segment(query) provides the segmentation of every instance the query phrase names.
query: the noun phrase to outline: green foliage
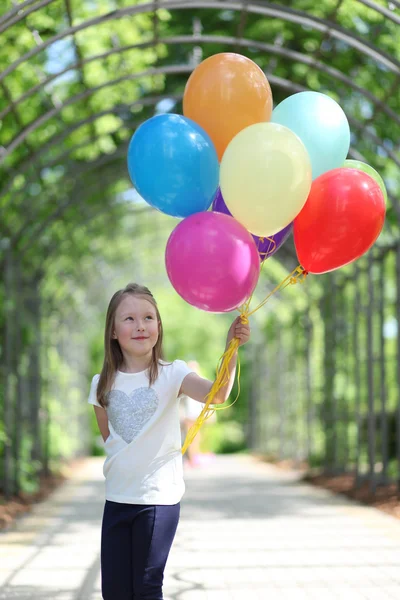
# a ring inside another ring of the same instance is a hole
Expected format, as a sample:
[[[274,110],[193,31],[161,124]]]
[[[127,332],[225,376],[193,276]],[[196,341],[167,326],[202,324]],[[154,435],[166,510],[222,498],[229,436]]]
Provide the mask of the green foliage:
[[[24,436],[22,440],[21,449],[21,453],[18,465],[20,470],[20,481],[21,491],[22,491],[28,494],[32,494],[38,491],[39,485],[37,475],[40,471],[41,467],[40,461],[36,460],[31,460],[31,454],[33,441],[31,436]]]
[[[221,422],[217,422],[209,425],[205,425],[202,432],[201,449],[205,451],[213,452],[219,454],[235,453],[244,450],[246,447],[246,442],[244,429],[240,422],[233,420],[226,420]]]
[[[65,1],[55,0],[24,15],[22,8],[16,15],[22,18],[2,32],[0,71],[11,68],[13,61],[24,60],[6,75],[0,95],[0,146],[13,149],[0,167],[2,237],[12,238],[12,290],[3,278],[0,287],[0,327],[14,318],[23,356],[36,340],[39,326],[42,337],[42,415],[40,422],[42,448],[48,447],[50,465],[87,451],[103,453],[92,407],[86,401],[91,377],[101,369],[105,312],[112,294],[131,280],[148,285],[157,298],[164,324],[166,358],[197,359],[205,376],[213,378],[218,360],[224,350],[226,333],[234,315],[215,315],[196,310],[176,295],[166,276],[164,262],[165,243],[177,222],[133,199],[126,167],[127,144],[136,127],[156,112],[159,97],[174,98],[173,112],[182,112],[181,96],[200,45],[203,58],[222,51],[237,51],[252,58],[271,77],[275,105],[299,86],[329,94],[339,102],[351,121],[352,150],[382,173],[391,196],[385,228],[377,244],[383,249],[398,241],[399,154],[397,149],[400,127],[393,116],[400,112],[396,73],[389,61],[400,58],[400,32],[396,23],[362,2],[327,0],[285,0],[274,7],[275,16],[255,12],[220,8],[158,9],[156,17],[143,2],[101,0],[94,2],[70,1],[71,14],[67,14]],[[368,270],[365,262],[359,262],[363,272],[355,276],[351,268],[342,269],[333,285],[330,275],[308,279],[304,286],[288,287],[252,316],[253,342],[240,351],[242,365],[240,398],[230,409],[218,412],[218,423],[209,426],[210,445],[218,452],[242,448],[248,431],[250,397],[258,399],[257,436],[261,448],[286,456],[306,447],[309,435],[311,463],[321,464],[328,453],[333,462],[354,461],[357,436],[354,420],[357,405],[364,416],[368,411],[368,326],[372,332],[372,356],[379,357],[382,324],[377,300],[384,268],[383,324],[397,323],[397,279],[395,253],[387,250],[384,259]],[[384,342],[387,411],[393,411],[398,403],[397,336],[387,337]],[[288,272],[290,252],[267,262],[251,306],[256,305]],[[27,312],[18,314],[19,275],[30,301],[30,286],[38,285],[42,302],[41,324],[32,322]],[[30,461],[32,438],[25,436],[21,451],[21,487],[33,489],[39,465]],[[320,22],[299,23],[293,15],[334,21],[331,29],[325,31]],[[373,397],[380,398],[380,367],[376,360],[373,369]],[[100,22],[53,41],[69,27],[86,24],[102,15]],[[16,401],[16,377],[8,374],[12,410]],[[8,435],[0,419],[0,456]],[[336,36],[337,27],[357,36],[357,46],[350,37]],[[361,455],[363,469],[368,460],[365,435]],[[21,372],[27,371],[29,364],[13,357]],[[311,391],[307,390],[307,365],[311,365]],[[169,67],[169,74],[151,72],[154,67]],[[1,386],[1,416],[4,420],[4,386]],[[205,42],[198,39],[193,29],[209,36]],[[4,269],[6,252],[1,244],[0,261]],[[374,304],[372,319],[368,322],[368,302]],[[1,340],[2,371],[7,353]],[[119,9],[128,9],[123,17],[113,18]],[[166,42],[185,34],[187,41]],[[310,416],[313,430],[307,433],[306,421]],[[370,49],[385,54],[375,60]],[[6,0],[4,13],[16,4]],[[325,292],[332,285],[335,298]],[[359,340],[353,341],[356,322]],[[180,72],[181,65],[189,65],[187,72]],[[359,386],[354,374],[359,366]],[[287,8],[296,13],[275,12]],[[358,49],[365,42],[366,54]],[[370,285],[376,293],[371,301]]]

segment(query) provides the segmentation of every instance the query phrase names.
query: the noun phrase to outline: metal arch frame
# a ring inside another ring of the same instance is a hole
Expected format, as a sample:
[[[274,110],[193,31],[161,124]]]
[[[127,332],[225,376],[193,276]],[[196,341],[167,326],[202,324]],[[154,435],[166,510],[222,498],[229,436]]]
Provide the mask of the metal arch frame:
[[[21,14],[13,19],[11,23],[9,22],[6,26],[7,29],[10,25],[23,19],[31,13],[44,6],[53,2],[54,0],[36,0],[26,0],[11,9],[0,18],[0,24],[11,21],[12,17],[19,12]],[[391,12],[371,0],[357,0],[361,3],[375,11],[392,20],[395,20]],[[22,9],[34,3],[38,3],[33,8],[26,11],[22,14]],[[399,0],[391,0],[391,3],[400,8],[400,4]],[[249,0],[244,0],[247,4]],[[161,0],[155,0],[159,2]]]
[[[358,49],[363,53],[381,62],[390,70],[400,74],[400,61],[392,60],[390,56],[376,48],[371,44],[362,40],[359,36],[349,33],[343,28],[325,19],[319,19],[301,11],[273,5],[267,6],[256,0],[251,5],[249,0],[244,3],[231,2],[227,0],[209,0],[201,2],[197,0],[192,0],[190,8],[213,8],[217,9],[222,6],[226,9],[238,10],[242,12],[274,16],[290,22],[305,24],[316,30],[323,31],[332,37],[345,40],[351,46]],[[127,15],[142,14],[148,12],[156,12],[161,5],[158,1],[136,6],[131,6],[124,9],[120,9],[83,22],[76,26],[68,28],[39,45],[18,59],[0,74],[0,82],[19,65],[60,39],[97,24],[105,22],[111,19],[117,19]],[[162,7],[168,9],[188,9],[187,1],[164,0]],[[157,37],[156,28],[154,23],[155,37],[152,44],[157,44]]]
[[[273,17],[307,26],[318,31],[328,32],[331,37],[344,41],[350,46],[359,50],[364,54],[382,63],[390,70],[396,73],[400,73],[400,62],[378,48],[358,36],[335,24],[325,19],[320,19],[302,11],[265,2],[261,0],[249,0],[246,4],[247,13]],[[175,9],[211,8],[239,11],[243,11],[243,2],[227,0],[191,0],[190,4],[185,0],[163,0],[162,5],[157,1],[131,6],[113,11],[85,21],[75,26],[67,28],[31,50],[19,58],[0,74],[0,82],[21,64],[34,56],[55,42],[68,36],[90,27],[104,23],[112,19],[118,19],[130,15],[154,12],[161,8],[171,11]]]
[[[370,0],[357,0],[366,6],[371,9],[381,14],[386,18],[391,20],[397,24],[400,24],[400,17],[395,16],[392,12],[382,6],[378,5]],[[400,3],[392,0],[390,2],[400,8]]]
[[[317,71],[321,72],[333,79],[347,85],[371,101],[373,105],[400,125],[400,116],[371,93],[355,83],[348,77],[336,69],[307,57],[297,52],[266,44],[245,39],[238,40],[232,37],[205,35],[201,35],[194,39],[193,36],[179,36],[163,40],[159,42],[174,45],[182,43],[207,43],[212,42],[235,46],[254,47],[293,61],[302,63]],[[65,108],[81,100],[86,99],[93,94],[103,89],[125,81],[134,80],[153,75],[187,73],[193,70],[193,65],[167,65],[162,67],[154,67],[141,72],[122,76],[105,82],[98,86],[88,88],[83,92],[70,97],[62,104],[42,114],[26,126],[4,149],[2,155],[2,161],[14,150],[25,141],[28,136],[47,121],[57,115]],[[100,59],[110,55],[145,46],[152,46],[150,43],[129,46],[102,54],[79,63],[80,67],[87,62]],[[7,107],[0,116],[7,114],[10,110],[32,94],[28,92],[16,100],[12,106]],[[59,75],[76,68],[76,64],[66,68]],[[48,81],[44,80],[35,88],[39,89],[45,86]],[[269,80],[273,76],[268,74]]]
[[[99,119],[107,115],[113,114],[113,109],[109,109],[92,114],[84,120],[74,123],[73,125],[59,133],[58,133],[45,143],[36,154],[35,157],[39,157],[43,152],[48,150],[65,138],[71,133],[90,123]],[[149,97],[138,100],[131,104],[127,105],[118,105],[123,106],[128,110],[135,105],[151,106],[163,99],[169,99],[173,98],[179,101],[182,95],[159,95],[154,97]],[[12,193],[11,200],[17,197],[24,191],[28,184],[33,182],[31,178],[25,184],[23,188]],[[25,169],[17,171],[17,174],[25,174],[32,166],[32,162],[28,160],[24,162]],[[3,194],[7,194],[14,180],[11,178],[6,190],[4,190]]]
[[[259,2],[250,2],[249,0],[244,3],[230,2],[223,2],[216,0],[211,0],[204,2],[191,1],[190,8],[228,8],[246,13],[261,14],[265,15],[269,14],[284,20],[308,25],[314,29],[327,32],[332,37],[346,40],[349,45],[358,49],[364,48],[366,54],[373,57],[377,60],[388,59],[388,55],[376,50],[374,46],[365,42],[357,36],[350,34],[344,29],[324,19],[319,19],[302,12],[272,5],[267,7]],[[36,54],[55,41],[78,31],[113,18],[120,18],[127,15],[148,12],[150,7],[155,11],[160,8],[173,9],[186,9],[190,7],[184,2],[174,2],[167,0],[161,4],[157,2],[149,3],[138,6],[130,7],[109,13],[100,17],[86,21],[75,27],[69,27],[60,34],[51,38],[13,63],[10,68],[0,75],[0,79],[4,79],[5,76],[28,58]],[[334,70],[324,64],[293,51],[286,51],[276,47],[272,47],[276,54],[302,62],[324,72],[329,76],[335,78]],[[115,81],[109,82],[95,88],[91,88],[85,92],[69,99],[65,106],[69,105],[98,90],[124,80],[157,73],[157,69],[151,69],[143,73],[132,76],[126,76]],[[337,70],[339,75],[338,79],[352,87],[371,100],[375,105],[386,112],[387,107],[372,95],[349,80]],[[171,40],[186,38],[188,42],[198,43],[209,40],[214,41],[218,40],[226,44],[228,39],[223,36],[200,36],[177,36]],[[247,45],[271,51],[271,45],[235,38],[227,38],[233,43],[243,46]],[[275,77],[275,83],[281,87],[297,91],[307,89],[280,78]],[[36,127],[25,131],[26,135],[40,125],[47,114],[49,119],[60,111],[49,111],[34,121]],[[396,157],[384,147],[382,141],[368,131],[365,132],[368,136],[383,147],[389,156],[396,162]],[[104,114],[109,114],[113,111],[105,111],[95,115],[93,119],[86,119],[82,124],[88,123],[98,119]],[[110,54],[123,51],[121,48],[95,57],[89,57],[85,62]],[[55,74],[54,79],[66,71],[81,66],[82,60],[80,62],[59,73]],[[143,98],[134,104],[148,105],[150,98]],[[141,45],[152,46],[162,40],[157,40]],[[156,102],[163,97],[171,98],[171,95],[156,96]],[[395,60],[390,63],[392,67],[400,63]],[[46,142],[39,153],[49,147]],[[41,7],[50,2],[40,2]],[[33,2],[25,2],[25,7]],[[349,39],[354,39],[355,43],[350,43]],[[180,68],[184,71],[188,68],[184,66]],[[391,68],[396,72],[400,72],[400,70]],[[162,41],[168,44],[168,39]],[[30,13],[37,9],[37,5]],[[360,126],[357,120],[357,128]],[[19,98],[17,102],[23,101]],[[169,72],[176,72],[177,66],[174,71]],[[78,128],[74,126],[72,130]],[[20,17],[24,18],[25,14]]]
[[[306,23],[314,29],[323,30],[333,37],[338,37],[342,39],[344,34],[349,37],[348,33],[342,28],[324,19],[319,19],[302,12],[272,5],[268,6],[259,2],[250,3],[250,0],[240,4],[233,2],[217,0],[209,0],[205,2],[198,2],[194,0],[190,4],[191,8],[195,7],[212,8],[217,9],[221,7],[239,10],[243,13],[272,14],[287,21]],[[13,63],[7,70],[0,74],[0,78],[4,78],[6,74],[15,69],[20,64],[29,57],[37,53],[55,41],[78,31],[113,18],[117,19],[127,15],[148,12],[150,7],[154,11],[161,7],[168,9],[190,8],[185,2],[174,2],[170,0],[165,0],[161,6],[159,1],[138,6],[128,7],[84,22],[75,27],[70,27],[35,48]],[[379,58],[389,57],[354,34],[350,34],[350,38],[354,38],[358,43],[352,44],[347,40],[351,46],[364,49],[365,53],[379,60]],[[347,83],[374,103],[374,105],[387,112],[387,107],[361,87],[354,85],[351,81],[347,81],[343,75],[339,78],[342,82]],[[317,69],[321,70],[331,77],[340,74],[340,72],[335,73],[332,69],[323,64],[312,59],[308,59],[303,58],[302,62]],[[248,44],[269,51],[272,49],[267,45],[263,46],[260,42],[248,42],[244,40],[236,38],[230,38],[235,40],[235,44],[245,45]],[[300,61],[300,55],[291,51],[286,51],[281,49],[275,50],[275,54],[279,54]],[[55,75],[55,78],[68,70],[81,66],[80,62]],[[44,121],[46,113],[38,118],[35,122],[37,127]],[[198,35],[194,37],[190,35],[190,41],[200,41]],[[150,46],[154,45],[158,40],[153,41],[144,45]],[[80,99],[90,92],[85,92],[77,97]],[[98,58],[111,54],[111,52],[98,55]],[[200,36],[203,42],[207,40],[206,36]],[[24,139],[31,130],[25,130]],[[396,118],[395,113],[391,112],[390,117]],[[400,65],[399,61],[392,61],[393,65],[397,64]],[[225,44],[226,39],[222,37],[220,41]],[[50,111],[51,115],[57,114],[57,111]],[[31,2],[25,2],[24,6],[31,4]],[[95,57],[89,57],[87,63]],[[22,20],[26,14],[19,16]],[[115,52],[121,51],[123,49],[117,49]],[[37,90],[39,86],[33,86]],[[93,89],[96,90],[100,89],[100,87]],[[210,36],[211,40],[215,36]],[[44,3],[40,3],[40,8],[43,4]]]
[[[19,21],[38,9],[38,5],[18,16],[18,13],[22,11],[26,7],[40,0],[26,0],[17,5],[12,8],[0,18],[0,25],[6,22],[6,27],[1,29],[0,28],[0,32]],[[39,8],[54,1],[55,0],[42,0],[39,6]],[[14,15],[17,15],[17,17],[13,19]],[[9,22],[7,25],[7,20]]]
[[[45,122],[58,114],[65,108],[78,102],[105,88],[127,81],[158,74],[173,74],[186,73],[192,71],[192,66],[182,65],[184,66],[168,66],[150,69],[143,72],[126,75],[113,80],[110,80],[98,86],[92,87],[81,93],[70,97],[61,105],[54,108],[47,112],[42,114],[39,118],[32,122],[18,135],[11,142],[2,155],[2,161],[25,140],[27,136],[33,132]]]
[[[350,86],[371,101],[374,105],[387,114],[397,122],[398,118],[396,114],[378,99],[367,91],[355,84],[340,72],[312,58],[309,58],[305,55],[289,50],[284,49],[259,42],[235,38],[227,38],[223,36],[207,36],[198,35],[194,36],[177,36],[171,39],[158,40],[167,43],[179,43],[183,41],[194,43],[213,41],[217,41],[221,43],[230,43],[242,46],[252,46],[284,57],[293,59],[295,61],[301,62],[325,73],[327,76],[335,78]],[[116,49],[93,57],[90,57],[84,61],[80,61],[56,74],[33,88],[36,91],[50,79],[52,80],[69,70],[76,68],[82,64],[119,52],[138,47],[148,47],[153,45],[157,42],[152,41],[141,44],[134,45]],[[121,13],[121,11],[115,11],[104,16],[108,18],[117,18],[126,14],[130,14],[139,12],[143,13],[148,9],[149,4],[138,7],[129,7],[123,10],[123,15]],[[58,113],[63,108],[61,107],[43,114],[35,121],[36,127],[29,129],[25,129],[23,135],[24,138],[44,121]],[[106,82],[105,84],[89,90],[75,97],[69,99],[65,106],[69,105],[98,90],[112,84],[114,82]],[[167,0],[162,6],[166,8],[174,7],[177,8],[189,8],[181,2],[175,3]],[[214,0],[211,2],[200,2],[195,4],[200,6],[218,8],[220,3]],[[241,6],[242,13],[253,12],[248,0],[244,9],[243,2]],[[133,78],[158,72],[154,68],[140,74],[132,76]],[[91,26],[89,23],[93,24],[93,19],[80,24],[80,29]],[[221,6],[227,7],[227,5],[239,10],[235,3],[224,2]],[[31,94],[32,90],[30,90],[16,101],[18,103]],[[320,23],[324,22],[329,23],[326,21],[307,16],[307,21],[310,19]],[[291,10],[290,13],[297,15],[297,22],[302,13]],[[257,12],[265,13],[265,6],[257,9]],[[375,142],[384,146],[381,140],[375,138]],[[39,46],[34,50],[39,51],[43,48],[43,44]],[[52,39],[44,43],[46,45],[50,45]],[[119,78],[117,82],[131,77]],[[160,8],[159,2],[156,2],[156,8]],[[391,156],[391,152],[384,148],[387,153]],[[19,141],[22,142],[22,136],[18,136]],[[63,31],[64,36],[67,35],[67,31]],[[150,3],[151,7],[155,8],[154,4]],[[93,121],[89,120],[85,121],[88,123]],[[285,19],[289,21],[294,19]],[[17,173],[21,172],[19,168]],[[69,27],[68,32],[72,29]],[[35,156],[39,155],[36,152]],[[158,70],[159,73],[163,71]],[[193,3],[190,5],[193,7]],[[181,69],[184,71],[184,67]],[[286,85],[281,87],[287,87]]]

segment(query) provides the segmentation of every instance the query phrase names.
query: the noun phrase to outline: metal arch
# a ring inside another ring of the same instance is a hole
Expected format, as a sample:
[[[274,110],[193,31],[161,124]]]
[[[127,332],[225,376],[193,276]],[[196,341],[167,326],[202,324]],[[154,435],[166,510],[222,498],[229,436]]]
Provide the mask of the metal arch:
[[[141,73],[125,75],[114,80],[108,81],[98,86],[90,88],[81,93],[71,97],[61,105],[55,107],[49,111],[43,114],[37,119],[29,124],[20,134],[16,136],[6,148],[2,155],[2,161],[25,140],[27,136],[48,120],[56,115],[65,108],[74,104],[107,87],[109,87],[125,81],[133,80],[151,75],[164,74],[173,73],[171,74],[186,73],[192,71],[192,67],[188,65],[176,66],[168,66],[150,69]]]
[[[400,24],[400,18],[391,11],[384,7],[379,5],[374,2],[370,0],[357,0],[362,4],[375,11],[379,13],[387,19],[392,20],[396,24]],[[395,4],[393,1],[392,4]],[[399,6],[399,3],[396,5]]]
[[[339,71],[320,62],[314,64],[313,59],[296,52],[249,40],[220,36],[200,36],[194,40],[192,36],[180,36],[167,42],[175,45],[187,40],[194,43],[205,42],[215,42],[230,45],[252,46],[270,53],[283,56],[297,62],[301,62],[346,84],[367,98],[378,108],[396,122],[400,124],[400,116],[368,91],[354,83],[351,79],[344,75]],[[4,149],[2,155],[2,161],[27,138],[30,134],[48,120],[58,114],[65,108],[79,101],[104,88],[129,80],[133,80],[151,75],[184,73],[193,71],[193,65],[169,65],[161,67],[155,67],[139,73],[129,74],[88,89],[81,93],[68,98],[66,102],[49,110],[27,125]],[[30,94],[25,94],[12,104],[15,108],[17,105]],[[45,86],[47,81],[43,81],[39,87]],[[5,113],[11,110],[11,106],[3,111]],[[65,69],[62,73],[74,68],[72,65],[69,69]],[[131,49],[141,45],[127,47]],[[112,51],[105,54],[110,55]]]
[[[308,26],[318,31],[329,32],[330,36],[344,41],[350,46],[359,50],[364,54],[383,64],[390,70],[396,73],[400,73],[400,62],[378,48],[354,34],[339,26],[324,19],[320,19],[306,13],[290,8],[253,0],[247,4],[247,12],[251,14],[257,14],[279,18],[283,20]],[[142,4],[119,9],[83,22],[78,25],[64,29],[63,31],[40,44],[19,58],[0,74],[0,82],[21,64],[34,56],[55,42],[68,36],[90,27],[101,24],[113,19],[118,19],[125,16],[155,11],[160,8],[159,2],[150,2]],[[229,9],[235,11],[241,11],[243,7],[243,2],[236,2],[228,0],[191,0],[190,4],[185,0],[164,0],[161,7],[168,10],[202,8]]]
[[[220,6],[226,8],[229,3],[225,2],[224,3],[220,2],[214,2],[216,1],[212,2],[201,2],[196,4],[199,6],[208,7],[219,8]],[[168,7],[177,8],[189,8],[189,7],[182,4],[182,2],[166,2],[162,4],[162,6],[168,8]],[[247,11],[252,12],[252,5],[257,5],[257,6],[261,3],[253,2],[251,6],[249,1],[246,1],[245,5],[246,5],[245,9],[243,1],[240,5],[240,9],[243,13],[243,11]],[[307,23],[310,18],[315,22],[321,23],[324,22],[329,24],[329,29],[326,30],[331,33],[332,25],[332,24],[325,20],[320,19],[316,19],[312,17],[307,16]],[[304,58],[308,55],[299,55],[299,56],[303,57],[303,61],[306,65],[307,63],[316,68],[316,64],[315,62],[316,61],[311,58]],[[291,87],[289,86],[287,81],[285,80],[280,80],[279,85],[284,88],[293,90],[293,86]],[[367,132],[367,135],[377,143],[382,145],[382,141],[380,140],[370,132]],[[387,107],[383,106],[382,108],[382,103],[380,103],[380,101],[376,99],[376,104],[373,100],[374,96],[370,95],[372,98],[370,97],[371,101],[378,106],[383,109]],[[262,43],[249,41],[249,45],[251,45],[255,47],[259,47],[263,44]],[[362,88],[360,88],[357,86],[354,88],[357,89],[358,87],[358,91],[362,94],[366,96],[368,92]],[[298,16],[303,14],[305,14],[299,11],[295,11],[291,10],[293,11],[285,11],[287,12],[291,12],[292,16],[294,14]],[[196,38],[193,38],[193,36],[190,36],[190,41],[199,43],[199,36],[196,36]],[[136,11],[133,9],[136,7],[129,7],[130,14],[134,13],[135,12],[145,12],[144,10]],[[233,38],[231,39],[235,39],[235,42],[237,45],[238,41],[242,45],[243,45],[248,41],[237,40],[238,39]],[[159,2],[156,3],[151,4],[154,8],[155,4],[156,4],[156,9],[161,7]],[[290,52],[293,56],[293,54],[297,54],[299,53],[294,53],[294,51],[289,51],[287,54],[283,53],[283,55],[288,56],[289,56]],[[142,99],[137,103],[144,104],[148,104],[144,101],[147,99]],[[116,16],[114,12],[121,12],[119,11],[114,11],[113,15],[115,16],[111,18],[120,18],[120,14]],[[332,75],[334,78],[334,76],[332,72],[330,74],[327,70],[323,71],[332,77]],[[239,10],[239,8],[237,8],[237,3],[231,3],[231,4],[235,5],[234,10]],[[153,41],[146,44],[148,46],[152,46],[155,42]],[[293,18],[291,19],[286,19],[286,20],[298,22],[298,18],[297,20]],[[299,86],[298,86],[297,91],[299,91],[307,88],[303,88]],[[329,70],[330,68],[326,66],[322,63],[320,63],[321,65],[322,66]],[[338,71],[338,74],[341,75],[342,81],[345,76]],[[214,39],[218,37],[216,36],[208,36],[211,39],[216,40]],[[88,119],[87,118],[86,123],[90,122],[94,122],[93,121],[92,119]],[[106,87],[104,86],[113,84],[109,82],[101,87]],[[97,91],[95,90],[100,89],[100,86],[97,88],[92,88],[92,90]],[[385,149],[389,156],[391,155],[391,152]],[[147,5],[143,5],[141,6],[146,8],[150,5],[148,4]],[[256,12],[260,12],[261,8],[258,7]],[[341,30],[344,28],[340,28],[334,27],[334,29]],[[88,63],[93,57],[89,57],[87,60]],[[54,78],[58,77],[61,73],[57,73]],[[166,95],[163,97],[167,97],[169,98],[173,96],[169,95]],[[109,114],[113,112],[114,111],[107,111],[106,115],[107,114]],[[100,117],[100,114],[99,114],[95,116],[96,119]],[[202,36],[203,42],[207,36]],[[31,4],[31,2],[26,2],[28,3],[23,3],[26,5]],[[80,61],[77,66],[81,66],[81,61]],[[21,18],[22,18],[27,15],[26,14],[21,16]],[[360,39],[356,37],[358,36],[352,36],[356,39]],[[122,50],[120,49],[115,50],[120,52]],[[158,99],[162,99],[162,96],[159,96]],[[396,159],[393,154],[393,158],[396,162]],[[77,97],[81,99],[82,95],[81,95]],[[194,3],[191,4],[192,8],[195,3]],[[350,85],[352,84],[351,79],[349,84]],[[93,91],[88,92],[93,94]],[[69,102],[69,104],[71,100],[72,100],[70,97]],[[275,10],[276,6],[272,8]],[[357,123],[357,127],[359,127],[358,122]],[[110,17],[110,13],[109,15],[105,15],[107,16]],[[43,115],[39,118],[41,118],[45,115]],[[35,11],[37,7],[36,5],[35,9]],[[73,68],[75,67],[71,67],[69,68]],[[276,78],[277,80],[280,78]],[[349,83],[347,82],[345,81],[345,83]],[[77,101],[76,97],[75,101]],[[44,145],[47,146],[47,144]],[[43,4],[42,2],[41,5]],[[103,55],[104,57],[104,52]]]
[[[0,24],[10,21],[13,16],[20,13],[15,22],[25,19],[30,13],[35,11],[44,6],[51,3],[56,0],[41,0],[40,4],[38,0],[25,0],[10,10],[1,17],[0,18]],[[361,3],[388,18],[397,22],[393,17],[393,13],[384,8],[371,0],[357,0]],[[37,5],[28,11],[22,12],[25,7],[35,3],[36,1]],[[400,2],[397,0],[391,0],[391,4],[400,8]],[[249,0],[241,0],[248,5]],[[8,22],[7,28],[11,25]],[[160,0],[155,1],[160,2]]]
[[[18,15],[22,8],[27,5],[33,3],[28,1],[21,4],[10,10],[8,14],[11,16],[7,20],[7,14],[0,19],[0,33],[7,30],[10,27],[25,18],[30,14],[47,5],[53,2],[55,0],[43,0],[32,8],[28,10],[22,14]],[[16,14],[14,18],[11,17]]]
[[[6,29],[11,25],[24,19],[32,12],[34,12],[40,8],[51,3],[55,0],[35,0],[26,0],[18,5],[11,9],[0,18],[0,24],[8,22],[4,29]],[[396,23],[400,21],[397,16],[393,14],[393,12],[370,0],[356,0],[371,9],[381,14],[386,18]],[[251,0],[242,0],[242,12],[247,13],[247,6]],[[25,7],[35,3],[38,3],[32,9],[22,12]],[[399,8],[400,4],[399,0],[391,0],[391,3]],[[154,0],[158,7],[156,10],[163,6],[159,4],[160,0]],[[13,16],[19,14],[19,16],[12,19]]]
[[[107,21],[110,18],[118,18],[125,15],[126,14],[132,14],[138,12],[137,7],[129,7],[124,10],[124,15],[119,11],[114,11],[114,13],[106,15],[100,18],[100,21],[103,17],[107,17]],[[164,7],[177,8],[181,7],[182,8],[189,8],[180,2],[176,3],[167,1],[163,5]],[[198,6],[204,6],[218,8],[220,3],[213,1],[215,2],[198,3],[194,3]],[[300,17],[304,22],[304,17],[300,16],[303,14],[298,11],[289,11],[293,14],[297,14],[297,19],[286,19],[289,20],[293,20],[298,21]],[[149,6],[154,7],[154,4],[141,5],[139,12],[145,12],[144,9],[148,9]],[[312,17],[306,17],[307,24],[310,19],[321,24],[323,20],[319,19],[316,19]],[[257,7],[257,12],[265,12],[265,7],[260,7],[262,8]],[[93,24],[93,20],[80,25],[89,26],[88,23]],[[43,44],[38,47],[34,50],[40,51],[40,48],[43,48]],[[360,93],[364,93],[366,96],[366,90],[359,89]],[[235,9],[236,9],[235,3],[228,5]],[[251,11],[252,7],[249,5],[245,7]],[[227,4],[225,1],[222,5],[226,8]],[[64,30],[63,34],[65,35],[68,33]],[[158,8],[160,6],[158,2],[156,2]],[[71,33],[71,27],[67,32]],[[243,4],[241,4],[240,8],[243,9]],[[149,45],[153,45],[154,41],[149,44]],[[49,44],[52,40],[48,40]],[[332,76],[332,73],[328,73],[328,74]],[[95,20],[99,22],[99,19]],[[52,39],[54,42],[54,36]],[[377,55],[379,57],[379,51]],[[193,7],[193,3],[191,6]],[[258,44],[257,43],[252,44]]]
[[[26,7],[39,1],[37,0],[25,0],[12,8],[0,18],[0,24],[5,22],[11,19],[15,15],[20,12]],[[27,16],[32,11],[27,11],[18,17],[18,20],[21,20]],[[55,0],[43,0],[49,3],[53,2]],[[34,6],[34,10],[38,9]]]

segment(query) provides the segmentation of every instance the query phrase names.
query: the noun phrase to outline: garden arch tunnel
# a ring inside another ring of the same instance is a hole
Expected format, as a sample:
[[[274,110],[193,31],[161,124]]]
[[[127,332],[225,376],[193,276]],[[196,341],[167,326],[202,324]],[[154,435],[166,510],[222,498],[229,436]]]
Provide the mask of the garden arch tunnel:
[[[217,52],[232,51],[247,55],[263,69],[271,83],[275,104],[293,92],[309,89],[329,94],[340,103],[349,119],[352,134],[350,156],[368,162],[382,174],[388,189],[389,201],[385,230],[363,273],[383,264],[382,274],[392,273],[397,284],[392,313],[399,317],[400,286],[392,258],[398,259],[399,178],[400,100],[400,3],[368,0],[330,0],[271,3],[261,0],[204,0],[139,2],[131,0],[107,0],[88,2],[73,0],[26,0],[18,3],[9,1],[0,19],[2,46],[0,50],[0,180],[2,215],[0,227],[0,258],[5,282],[9,281],[11,265],[20,265],[21,277],[45,277],[45,269],[40,266],[40,255],[50,256],[61,249],[58,242],[101,211],[120,214],[121,202],[115,200],[115,183],[119,191],[130,188],[126,166],[126,147],[135,128],[157,111],[168,110],[182,113],[181,104],[186,79],[199,61]],[[288,269],[296,265],[294,246],[289,242],[276,256]],[[383,308],[384,296],[374,294],[383,322],[387,316]],[[12,356],[3,353],[7,374],[12,368]],[[370,339],[367,360],[372,364],[375,344]],[[369,380],[367,393],[370,406],[375,384]],[[371,328],[373,305],[367,311],[367,333]],[[386,355],[382,347],[378,352],[381,372]],[[353,279],[352,274],[340,276],[340,285]],[[375,431],[372,413],[369,420],[370,435]],[[5,337],[10,345],[13,333],[7,330]],[[398,458],[400,454],[400,439],[398,435]],[[370,463],[376,459],[370,452]],[[332,332],[336,322],[333,314]]]

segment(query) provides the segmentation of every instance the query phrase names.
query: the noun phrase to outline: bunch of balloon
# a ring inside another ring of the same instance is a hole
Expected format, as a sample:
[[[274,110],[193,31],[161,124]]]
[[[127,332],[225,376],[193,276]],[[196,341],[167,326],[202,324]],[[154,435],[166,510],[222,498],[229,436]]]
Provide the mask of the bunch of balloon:
[[[272,109],[273,105],[270,85],[263,71],[250,59],[235,53],[221,53],[208,58],[195,68],[187,82],[183,98],[183,116],[169,114],[153,117],[140,126],[132,138],[128,152],[128,169],[133,183],[141,196],[154,207],[172,216],[184,218],[171,233],[166,249],[166,269],[172,285],[181,297],[199,309],[215,312],[239,311],[243,321],[262,307],[276,291],[304,279],[308,273],[323,273],[339,268],[360,257],[374,244],[384,224],[386,193],[383,181],[374,169],[364,163],[346,160],[350,146],[350,128],[344,111],[330,96],[315,92],[300,92],[289,97]],[[265,260],[275,254],[293,231],[300,265],[272,290],[265,299],[250,311],[250,302]],[[210,407],[217,391],[227,382],[229,361],[238,348],[238,340],[233,340],[217,366],[217,376],[198,421],[189,432],[183,448],[183,453],[202,424],[214,411],[225,407]]]

